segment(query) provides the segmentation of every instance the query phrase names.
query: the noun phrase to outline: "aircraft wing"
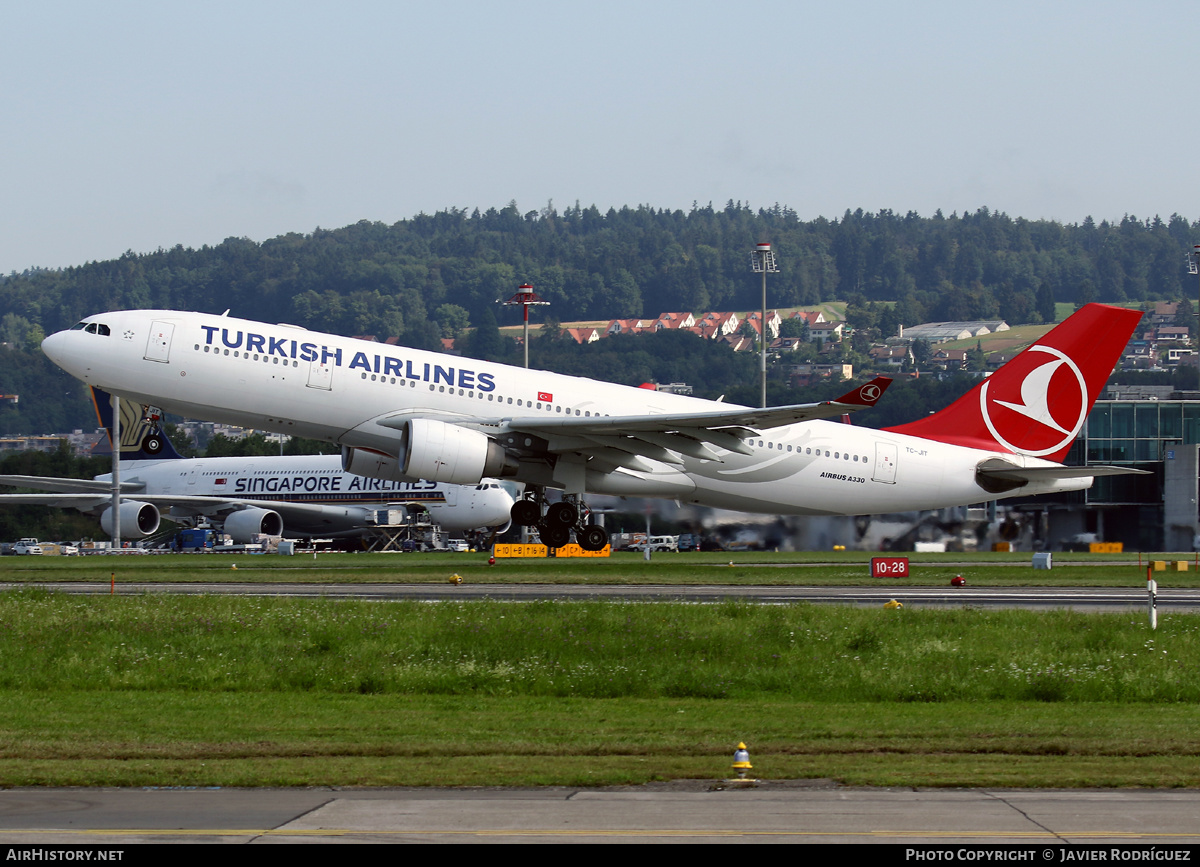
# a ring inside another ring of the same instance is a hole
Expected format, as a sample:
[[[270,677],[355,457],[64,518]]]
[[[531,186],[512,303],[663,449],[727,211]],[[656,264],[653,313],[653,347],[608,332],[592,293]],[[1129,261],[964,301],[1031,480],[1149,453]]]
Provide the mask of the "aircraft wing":
[[[51,491],[59,493],[106,493],[111,494],[112,488],[111,482],[69,478],[19,475],[0,475],[0,486],[9,486]],[[134,493],[145,489],[144,482],[121,482],[122,493]]]
[[[635,458],[631,464],[627,456],[636,455],[672,464],[680,464],[679,453],[703,460],[721,461],[721,457],[710,449],[709,445],[747,455],[753,452],[741,441],[759,431],[810,420],[834,417],[875,405],[892,381],[889,377],[878,377],[831,401],[759,409],[742,407],[699,413],[580,417],[576,416],[529,416],[491,420],[483,425],[513,432],[532,434],[545,439],[551,452],[576,452],[606,459],[616,464],[638,468]],[[406,424],[408,416],[381,419],[380,424],[400,429]]]
[[[111,496],[107,496],[97,493],[80,493],[64,492],[55,494],[0,494],[0,506],[31,505],[40,505],[61,508],[74,508],[86,513],[96,510],[101,510],[111,504]]]
[[[264,509],[276,512],[283,518],[285,525],[327,517],[331,509],[352,509],[356,507],[340,507],[327,504],[263,500],[254,500],[198,495],[162,495],[136,495],[128,498],[155,505],[161,510],[168,510],[177,517],[190,516],[223,517],[231,513],[247,509]]]
[[[231,513],[250,508],[266,509],[277,512],[284,520],[285,524],[316,520],[328,517],[330,508],[343,508],[324,504],[261,500],[249,500],[207,496],[123,494],[123,498],[152,504],[164,512],[168,510],[177,517],[191,516],[223,517]],[[58,492],[43,494],[0,494],[0,505],[41,505],[59,508],[74,508],[86,513],[99,512],[111,505],[111,495],[98,493]]]

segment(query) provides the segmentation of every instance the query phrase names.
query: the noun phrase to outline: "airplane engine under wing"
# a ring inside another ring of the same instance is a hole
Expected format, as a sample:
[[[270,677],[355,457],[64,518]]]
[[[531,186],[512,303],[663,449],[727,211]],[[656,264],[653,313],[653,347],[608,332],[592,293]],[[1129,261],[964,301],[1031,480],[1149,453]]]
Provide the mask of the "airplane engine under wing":
[[[143,538],[151,535],[158,530],[160,522],[160,514],[157,507],[149,503],[125,499],[120,506],[120,524],[122,536],[126,538]],[[102,529],[107,534],[113,534],[112,508],[108,507],[102,513],[100,519]]]
[[[406,476],[455,484],[478,484],[482,478],[514,475],[517,469],[516,461],[509,457],[503,448],[484,434],[455,425],[428,419],[412,419],[405,425],[405,464],[402,470]]]
[[[484,434],[456,425],[429,419],[411,419],[404,424],[401,450],[403,462],[388,455],[365,449],[343,448],[343,469],[348,472],[372,478],[394,481],[421,479],[451,484],[468,485],[478,484],[484,477],[498,477],[515,475],[518,463],[501,446]]]
[[[283,532],[283,520],[277,512],[270,510],[251,508],[233,512],[226,517],[223,524],[224,531],[238,544],[246,544],[252,542],[255,535],[280,536]]]

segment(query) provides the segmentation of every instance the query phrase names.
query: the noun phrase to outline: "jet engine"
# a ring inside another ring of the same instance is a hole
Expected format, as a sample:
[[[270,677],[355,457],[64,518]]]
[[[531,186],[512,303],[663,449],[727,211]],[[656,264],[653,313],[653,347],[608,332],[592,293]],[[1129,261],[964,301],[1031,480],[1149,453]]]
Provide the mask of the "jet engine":
[[[403,475],[400,471],[399,461],[390,455],[370,449],[342,447],[342,467],[345,472],[368,478],[387,480],[404,480]]]
[[[517,463],[501,446],[484,434],[456,425],[430,419],[413,419],[405,422],[401,446],[402,460],[368,449],[343,448],[343,467],[345,471],[367,477],[395,481],[422,479],[452,484],[469,485],[478,484],[483,477],[498,477],[516,475]]]
[[[143,538],[151,535],[158,530],[160,522],[160,512],[153,504],[125,499],[120,505],[120,521],[121,535],[126,538]],[[105,533],[111,535],[113,532],[112,507],[107,507],[100,516],[101,527]]]
[[[276,511],[254,508],[249,508],[233,512],[225,518],[223,526],[224,532],[230,536],[236,544],[244,544],[252,542],[255,535],[279,536],[283,534],[283,520]]]

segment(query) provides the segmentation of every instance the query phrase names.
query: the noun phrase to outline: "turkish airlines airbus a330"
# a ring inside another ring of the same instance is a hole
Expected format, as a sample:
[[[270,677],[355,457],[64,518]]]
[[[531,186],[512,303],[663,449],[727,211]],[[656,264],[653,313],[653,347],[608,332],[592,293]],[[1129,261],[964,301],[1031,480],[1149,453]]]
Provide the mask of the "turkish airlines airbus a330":
[[[823,420],[874,405],[890,381],[881,377],[830,402],[757,409],[319,333],[288,325],[272,325],[204,313],[152,310],[101,313],[46,338],[42,348],[53,361],[78,378],[114,394],[181,415],[340,443],[347,472],[378,479],[476,484],[485,477],[512,477],[527,484],[527,495],[511,509],[514,522],[537,526],[545,543],[559,548],[575,530],[580,546],[597,551],[608,541],[604,529],[585,520],[584,493],[665,498],[720,508],[774,514],[873,514],[964,505],[1002,497],[1082,489],[1096,476],[1128,471],[1113,467],[1065,467],[1061,463],[1140,318],[1140,311],[1090,303],[945,410],[915,422],[882,431]],[[562,502],[547,504],[547,488],[564,491]]]

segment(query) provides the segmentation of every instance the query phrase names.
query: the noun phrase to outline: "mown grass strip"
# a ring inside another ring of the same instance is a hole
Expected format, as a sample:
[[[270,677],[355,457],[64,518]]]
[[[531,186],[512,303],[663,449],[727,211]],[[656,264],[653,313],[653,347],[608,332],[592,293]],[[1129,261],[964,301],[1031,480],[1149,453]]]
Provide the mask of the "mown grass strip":
[[[1010,611],[861,609],[848,607],[595,603],[436,603],[163,596],[75,597],[41,591],[0,593],[0,785],[394,785],[609,784],[681,777],[724,777],[737,741],[749,743],[757,773],[770,777],[830,777],[850,783],[890,785],[1199,786],[1200,616],[1171,614],[1152,633],[1140,615]]]
[[[688,699],[542,699],[529,697],[313,695],[79,692],[28,697],[28,714],[0,708],[0,779],[4,785],[245,786],[350,785],[608,785],[685,778],[718,779],[731,774],[732,749],[740,739],[749,744],[756,775],[769,779],[824,778],[860,785],[983,786],[1195,786],[1200,784],[1200,758],[1194,737],[1195,710],[1180,706],[1014,703],[907,705],[773,701],[749,703]]]

